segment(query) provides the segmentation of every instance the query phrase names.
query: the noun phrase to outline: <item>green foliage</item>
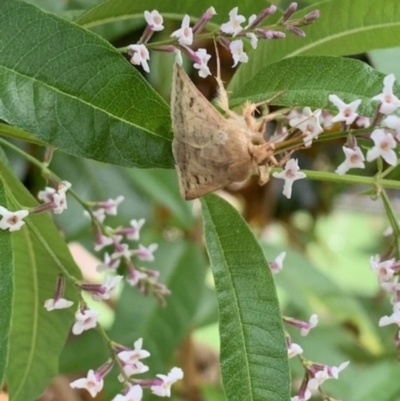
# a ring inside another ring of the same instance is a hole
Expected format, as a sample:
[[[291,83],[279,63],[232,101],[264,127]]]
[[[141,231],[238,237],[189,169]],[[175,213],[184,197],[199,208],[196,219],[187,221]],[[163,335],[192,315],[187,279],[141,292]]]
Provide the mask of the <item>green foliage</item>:
[[[124,225],[129,219],[145,217],[154,226],[143,234],[143,239],[161,243],[153,267],[160,270],[162,282],[172,291],[165,308],[128,286],[124,287],[108,330],[111,339],[128,346],[141,336],[151,355],[147,362],[152,377],[177,364],[177,351],[184,338],[193,330],[216,321],[215,293],[205,283],[207,263],[200,238],[196,205],[183,201],[178,190],[171,149],[172,136],[169,106],[149,83],[107,39],[131,40],[144,25],[143,10],[157,9],[173,27],[188,13],[195,22],[211,4],[218,12],[209,25],[212,30],[228,20],[228,13],[235,5],[246,18],[269,5],[249,0],[240,2],[217,0],[209,4],[191,0],[180,1],[82,0],[61,1],[35,0],[1,0],[2,23],[0,29],[0,135],[38,145],[50,145],[60,151],[50,166],[59,176],[72,182],[74,190],[87,200],[102,200],[122,194],[127,198],[113,224]],[[249,63],[241,65],[229,85],[232,107],[248,101],[261,102],[279,94],[272,104],[282,106],[307,106],[333,110],[327,96],[333,92],[347,102],[362,98],[361,115],[372,116],[377,105],[370,98],[381,92],[383,75],[361,61],[337,57],[396,45],[400,29],[400,11],[397,0],[386,0],[380,4],[372,0],[329,0],[324,2],[306,1],[310,6],[294,15],[300,17],[318,7],[322,18],[306,29],[306,39],[287,33],[286,40],[260,40],[257,49],[249,54]],[[0,231],[0,384],[6,381],[11,401],[32,401],[37,399],[57,373],[61,353],[60,372],[83,372],[99,366],[110,356],[101,337],[94,329],[68,341],[63,351],[79,297],[69,283],[65,297],[75,302],[74,308],[48,313],[43,306],[45,300],[52,297],[60,266],[79,279],[80,274],[68,251],[65,241],[48,215],[30,215],[21,231],[14,233]],[[202,198],[204,233],[218,301],[222,377],[226,396],[229,401],[243,400],[288,401],[290,384],[286,347],[276,289],[267,262],[276,256],[276,249],[259,245],[249,227],[232,206],[213,194]],[[284,311],[306,319],[317,310],[327,322],[316,335],[302,340],[309,357],[325,363],[340,363],[352,357],[348,381],[332,390],[347,399],[394,401],[400,397],[400,384],[393,378],[393,352],[388,351],[389,333],[377,330],[376,320],[385,313],[382,305],[373,304],[343,288],[298,254],[288,253],[287,266],[276,280]],[[8,167],[6,157],[0,152],[0,204],[12,210],[37,206],[36,202]],[[81,218],[81,205],[69,199],[68,212],[55,219],[68,240],[79,240],[90,248],[93,243],[89,220]],[[170,58],[152,56],[152,82],[168,89],[171,65],[165,66]],[[122,389],[113,372],[106,380],[105,399],[110,399]],[[208,401],[223,400],[222,389],[204,386],[203,392]],[[31,170],[25,177],[32,190],[42,186],[41,178]],[[301,379],[303,368],[293,363],[291,368],[296,382]],[[365,383],[362,387],[349,388],[348,382]],[[265,22],[273,24],[279,18],[278,13]],[[386,73],[380,59],[373,56],[378,66]],[[396,83],[395,93],[400,96],[400,87]],[[293,331],[292,338],[297,341],[299,335]]]
[[[347,103],[357,99],[362,99],[363,103],[359,109],[361,115],[372,116],[376,108],[377,102],[370,99],[382,91],[384,74],[378,72],[361,61],[336,57],[322,56],[305,56],[291,58],[280,61],[262,69],[253,78],[234,93],[231,100],[232,105],[241,105],[247,100],[257,103],[282,92],[272,103],[284,106],[306,106],[334,110],[334,106],[328,99],[329,94],[336,94]],[[400,94],[400,85],[396,83],[395,88],[395,93]],[[291,73],[296,70],[296,74]]]
[[[169,108],[156,92],[148,85],[140,74],[106,41],[72,23],[20,2],[11,0],[5,0],[0,5],[0,11],[4,16],[0,30],[2,48],[0,90],[0,118],[29,132],[43,142],[69,154],[126,166],[155,167],[168,167],[172,165],[170,121]]]
[[[219,320],[221,344],[221,367],[223,383],[228,400],[233,401],[246,399],[253,400],[288,400],[290,380],[287,358],[287,350],[272,273],[260,247],[253,234],[237,211],[225,201],[214,195],[207,195],[202,200],[206,244],[215,280],[219,309]]]
[[[238,87],[243,86],[261,69],[282,59],[302,55],[330,55],[339,56],[360,54],[373,49],[398,46],[397,38],[400,33],[400,11],[397,0],[386,0],[378,4],[375,0],[327,0],[312,5],[296,13],[294,17],[300,17],[317,8],[321,16],[316,23],[306,28],[306,38],[300,38],[292,34],[287,33],[287,37],[282,41],[276,40],[260,41],[257,49],[250,54],[249,62],[241,66],[230,83],[229,90],[234,92]]]
[[[2,288],[2,300],[3,304],[2,315],[5,325],[4,330],[10,327],[9,318],[11,313],[11,329],[8,336],[2,336],[2,355],[8,348],[9,356],[6,374],[9,394],[12,401],[24,401],[36,399],[45,389],[58,371],[58,360],[74,318],[74,307],[60,311],[49,312],[43,307],[45,300],[53,296],[57,278],[60,272],[60,264],[76,277],[80,278],[80,273],[72,259],[65,243],[49,216],[27,216],[25,226],[19,231],[12,233],[1,231],[0,236],[2,243],[2,267],[4,274],[2,278],[2,286],[7,284],[10,286]],[[0,182],[4,189],[5,203],[12,210],[19,210],[25,207],[32,207],[38,204],[4,163],[0,163]],[[75,307],[78,302],[77,292],[68,286],[65,295],[67,299],[74,301]],[[10,304],[11,293],[13,298]]]

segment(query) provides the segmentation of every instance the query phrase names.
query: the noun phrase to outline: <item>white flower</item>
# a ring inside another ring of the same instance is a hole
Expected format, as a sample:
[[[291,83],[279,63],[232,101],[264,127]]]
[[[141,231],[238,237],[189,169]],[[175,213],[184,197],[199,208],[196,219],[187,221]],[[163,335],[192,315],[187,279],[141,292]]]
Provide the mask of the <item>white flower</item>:
[[[390,115],[383,120],[383,124],[385,124],[385,126],[396,131],[396,135],[395,135],[397,140],[400,141],[400,117],[394,115]]]
[[[96,207],[104,209],[104,212],[109,215],[117,215],[117,207],[124,201],[125,197],[121,195],[114,199],[108,199],[107,201],[99,202],[96,203]]]
[[[164,29],[163,22],[163,18],[156,9],[151,12],[147,11],[144,12],[145,19],[152,31],[160,31]]]
[[[73,334],[78,335],[82,333],[82,332],[90,329],[96,327],[97,323],[97,320],[100,314],[98,312],[87,309],[83,310],[79,310],[75,315],[76,320],[72,328],[72,330]]]
[[[313,139],[318,137],[318,136],[323,130],[321,126],[319,121],[321,113],[321,110],[319,109],[312,112],[309,107],[305,107],[303,110],[302,116],[293,118],[289,120],[289,124],[291,127],[295,127],[302,131],[305,136],[303,136],[303,141],[305,146],[307,147],[311,146]]]
[[[342,148],[345,154],[345,160],[336,168],[335,172],[340,175],[344,175],[349,169],[356,168],[365,168],[364,161],[365,159],[363,154],[358,146],[354,147],[353,149],[348,147],[343,146]]]
[[[207,53],[206,49],[200,48],[195,53],[195,54],[199,61],[193,64],[194,68],[198,69],[199,71],[199,76],[203,78],[204,78],[211,74],[210,70],[207,64],[211,57],[212,56]]]
[[[309,320],[309,323],[303,327],[301,328],[300,333],[303,336],[307,336],[309,332],[311,329],[316,327],[318,323],[318,315],[316,314],[312,314]]]
[[[114,242],[114,245],[116,250],[117,251],[111,254],[111,258],[115,260],[115,259],[119,259],[123,257],[128,258],[130,258],[131,254],[131,250],[130,252],[129,247],[127,244],[117,244],[117,246]]]
[[[371,124],[370,118],[364,116],[360,116],[356,119],[355,124],[359,127],[364,128],[368,128]]]
[[[348,104],[344,103],[337,95],[331,94],[333,95],[329,95],[329,100],[339,109],[339,113],[330,120],[333,122],[344,121],[348,125],[352,124],[359,115],[355,112],[361,103],[361,99],[358,99]]]
[[[141,386],[139,385],[132,385],[134,386],[130,386],[126,394],[124,395],[119,394],[111,401],[141,401],[142,399],[143,394],[143,390]]]
[[[118,355],[119,359],[125,363],[126,364],[132,365],[136,363],[141,359],[144,359],[150,356],[150,352],[146,350],[142,349],[143,340],[144,339],[140,338],[134,343],[134,349],[132,350],[128,350],[119,352]]]
[[[328,373],[327,365],[323,370],[316,372],[313,378],[312,378],[308,381],[307,388],[312,391],[317,390],[324,381],[330,378],[330,377]]]
[[[175,367],[170,370],[167,376],[162,374],[158,374],[157,377],[161,379],[162,383],[155,385],[151,386],[151,391],[156,395],[162,397],[170,397],[171,393],[171,386],[178,380],[183,379],[183,371],[179,368]]]
[[[274,172],[273,175],[276,178],[283,179],[284,181],[283,195],[289,199],[291,198],[292,188],[294,181],[305,178],[306,174],[302,172],[299,172],[300,168],[299,168],[297,159],[290,159],[285,165],[284,169],[280,172]]]
[[[400,107],[400,101],[393,93],[393,86],[395,79],[394,74],[388,74],[384,79],[384,87],[382,93],[377,95],[372,98],[372,100],[377,100],[381,102],[380,108],[379,109],[380,113],[387,115],[393,113],[396,109]]]
[[[146,273],[139,271],[133,268],[129,268],[128,273],[128,275],[126,280],[130,286],[136,286],[139,282],[140,281],[145,279],[149,276]]]
[[[64,309],[69,307],[73,305],[73,302],[65,299],[64,298],[60,298],[56,300],[53,298],[52,298],[45,301],[44,306],[48,311],[51,311],[57,309]]]
[[[105,271],[106,270],[110,270],[114,271],[119,267],[121,260],[121,258],[113,258],[107,253],[105,253],[103,263],[98,266],[96,270],[99,272]]]
[[[89,392],[92,397],[94,397],[102,390],[104,383],[103,379],[98,376],[93,370],[89,370],[87,377],[88,378],[81,378],[69,384],[73,388],[80,388],[85,389]]]
[[[51,187],[45,187],[45,190],[39,191],[37,196],[39,200],[43,201],[44,202],[50,202],[53,200],[53,196],[56,192],[56,189]]]
[[[247,27],[246,25],[245,29],[248,29],[253,23],[257,18],[257,15],[255,14],[253,14],[249,17]]]
[[[149,74],[150,70],[148,63],[149,58],[150,60],[149,52],[145,45],[141,44],[137,44],[139,45],[129,45],[128,48],[128,53],[132,56],[130,60],[130,62],[134,65],[141,65],[144,70]]]
[[[397,164],[397,158],[396,154],[393,150],[397,145],[395,140],[391,134],[382,129],[375,129],[372,133],[370,137],[374,142],[374,147],[368,150],[366,158],[368,162],[375,160],[380,156],[389,164],[393,166]]]
[[[171,34],[171,37],[177,38],[179,44],[188,46],[192,45],[193,41],[193,32],[191,27],[190,26],[190,19],[189,15],[185,15],[182,22],[181,27],[181,28],[175,31]]]
[[[0,214],[2,217],[0,221],[0,229],[4,230],[9,229],[10,232],[16,231],[21,229],[21,227],[26,223],[22,220],[29,215],[29,210],[21,210],[12,212],[1,206],[0,207]]]
[[[400,328],[400,303],[398,303],[394,305],[393,314],[389,316],[382,316],[378,324],[380,327],[385,326],[391,324],[397,324]]]
[[[113,277],[108,275],[104,277],[104,279],[103,283],[101,287],[103,291],[99,292],[93,292],[92,295],[93,300],[97,301],[109,299],[112,294],[115,290],[120,281],[122,280],[123,276],[117,276]]]
[[[303,353],[303,350],[301,346],[295,343],[291,343],[289,347],[288,348],[288,357],[289,359],[294,357],[298,355]]]
[[[145,261],[150,261],[148,262],[154,261],[154,257],[153,252],[157,251],[158,245],[154,243],[146,247],[142,245],[139,245],[139,249],[138,249],[134,251],[134,255],[138,257],[140,260]]]
[[[99,208],[97,209],[92,211],[92,213],[95,219],[101,223],[104,222],[106,216],[105,211],[105,209],[101,208]],[[87,210],[84,210],[83,213],[84,216],[90,218],[91,218],[91,216]]]
[[[56,214],[60,214],[65,210],[67,209],[67,204],[66,193],[63,191],[57,191],[53,196],[53,204],[52,208],[54,213]]]
[[[139,240],[140,231],[143,226],[145,223],[145,219],[143,218],[138,220],[134,219],[130,221],[130,224],[131,228],[126,229],[126,238],[130,240],[135,240],[135,241]]]
[[[395,271],[393,268],[394,262],[395,264],[395,259],[386,260],[381,262],[380,258],[377,254],[376,256],[372,256],[370,259],[370,265],[371,269],[375,272],[378,278],[379,282],[386,282],[392,279],[394,275]]]
[[[248,57],[246,53],[243,49],[243,41],[238,39],[233,41],[229,44],[229,48],[232,54],[233,59],[234,63],[232,67],[235,67],[239,62],[246,63],[248,62]]]
[[[97,252],[109,245],[113,244],[113,239],[110,237],[105,236],[101,234],[99,235],[97,235],[95,239],[96,245],[95,243],[94,250]]]
[[[133,375],[135,375],[147,372],[150,368],[148,366],[139,361],[136,362],[132,364],[125,364],[123,367],[124,372],[126,376],[130,377]],[[121,373],[119,376],[118,374],[118,379],[121,383],[125,380],[123,375]]]
[[[248,32],[247,34],[246,32],[246,36],[250,39],[251,46],[255,49],[256,49],[258,41],[258,37],[253,33],[252,32]]]
[[[270,268],[273,274],[277,274],[278,273],[282,270],[283,266],[283,261],[286,255],[286,251],[282,252],[271,262],[270,263]]]
[[[230,20],[226,23],[223,23],[220,28],[221,31],[228,34],[232,34],[233,37],[239,33],[243,29],[240,24],[242,24],[246,19],[245,17],[241,15],[237,15],[238,9],[238,7],[234,7],[229,13]]]

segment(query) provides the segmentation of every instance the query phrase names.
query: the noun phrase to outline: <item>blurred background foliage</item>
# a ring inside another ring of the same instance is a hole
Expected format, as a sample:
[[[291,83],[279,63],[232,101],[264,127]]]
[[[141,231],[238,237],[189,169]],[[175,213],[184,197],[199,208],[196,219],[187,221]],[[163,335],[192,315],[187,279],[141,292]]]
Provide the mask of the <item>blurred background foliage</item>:
[[[287,328],[294,340],[302,345],[306,357],[320,363],[335,365],[347,360],[352,362],[338,381],[327,382],[324,386],[334,397],[355,401],[398,401],[400,397],[399,365],[393,339],[394,327],[377,328],[379,317],[390,312],[389,302],[379,289],[374,273],[369,268],[369,258],[385,249],[386,238],[381,234],[388,225],[381,204],[356,194],[366,188],[353,188],[304,180],[295,184],[291,201],[282,196],[280,183],[273,181],[260,188],[254,179],[250,181],[245,187],[222,195],[233,199],[260,238],[268,261],[284,250],[288,251],[282,272],[275,276],[283,314],[307,320],[312,313],[319,313],[320,324],[307,338],[300,338],[297,331]],[[145,298],[136,290],[126,286],[119,293],[117,302],[111,301],[102,306],[102,320],[114,340],[130,347],[138,337],[144,337],[144,347],[153,355],[148,361],[151,374],[164,373],[173,365],[181,365],[185,372],[184,382],[177,389],[178,399],[217,401],[225,399],[219,382],[218,361],[218,331],[216,301],[202,237],[199,203],[182,201],[179,194],[175,170],[126,169],[56,153],[51,166],[57,175],[72,183],[75,191],[88,200],[103,200],[124,194],[125,200],[117,217],[109,222],[116,226],[135,218],[146,218],[141,242],[145,244],[156,242],[160,244],[153,267],[161,271],[161,281],[173,291],[163,309],[151,297]],[[93,330],[68,340],[60,364],[60,372],[71,380],[100,365],[107,357],[107,352],[98,334]],[[69,243],[81,243],[91,254],[93,250],[92,231],[78,204],[69,198],[68,211],[55,220]],[[341,143],[320,144],[299,156],[302,168],[331,170],[342,161]],[[128,21],[106,24],[93,30],[118,48],[137,41],[142,32],[143,20]],[[173,56],[165,53],[157,53],[151,56],[149,81],[169,102]],[[59,15],[74,18],[101,0],[28,0],[33,4]],[[356,55],[383,73],[393,72],[400,79],[399,49],[387,49]],[[36,194],[45,183],[36,168],[8,152],[12,168],[32,193]],[[68,390],[68,385],[58,378],[41,400],[70,400],[89,399],[85,391],[77,395]],[[96,400],[108,400],[121,389],[113,374],[107,378],[105,391]],[[201,80],[192,75],[202,92],[211,99],[216,90],[213,78]],[[223,79],[228,83],[232,73],[230,57],[221,50]],[[304,371],[295,359],[291,363],[294,389],[298,388]],[[34,145],[20,144],[35,156],[41,159],[43,149]],[[77,260],[87,277],[100,280],[82,266],[82,260]],[[395,210],[400,210],[398,194],[392,193]],[[213,43],[197,43],[196,47],[206,47],[213,53]],[[273,1],[283,9],[290,1]],[[176,26],[169,20],[165,36]],[[316,2],[311,0],[299,2],[302,7]]]

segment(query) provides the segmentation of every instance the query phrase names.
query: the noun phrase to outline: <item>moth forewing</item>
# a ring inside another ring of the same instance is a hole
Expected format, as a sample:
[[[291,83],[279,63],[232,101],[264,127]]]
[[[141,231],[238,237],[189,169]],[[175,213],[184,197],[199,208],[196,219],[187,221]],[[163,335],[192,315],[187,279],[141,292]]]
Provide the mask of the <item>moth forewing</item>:
[[[227,118],[222,116],[199,91],[181,67],[175,63],[173,77],[171,99],[171,115],[174,134],[172,148],[178,174],[179,185],[182,196],[187,200],[196,198],[235,182],[242,181],[252,174],[258,171],[257,162],[260,156],[255,157],[256,153],[265,152],[261,147],[255,152],[255,146],[251,142],[251,137],[256,132],[250,132],[243,120],[230,110]],[[227,102],[226,91],[221,87],[223,103]],[[266,157],[269,153],[265,149]]]

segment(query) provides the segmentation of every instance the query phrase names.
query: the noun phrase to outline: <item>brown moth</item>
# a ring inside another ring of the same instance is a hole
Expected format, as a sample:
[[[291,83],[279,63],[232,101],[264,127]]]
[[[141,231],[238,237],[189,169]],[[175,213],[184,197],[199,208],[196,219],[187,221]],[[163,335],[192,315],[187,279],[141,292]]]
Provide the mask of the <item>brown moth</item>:
[[[171,101],[171,115],[174,134],[172,148],[178,175],[180,191],[183,197],[187,200],[194,199],[235,182],[243,181],[253,174],[259,173],[261,185],[266,182],[266,164],[273,154],[273,144],[266,142],[263,137],[266,120],[259,122],[251,115],[257,106],[249,104],[244,110],[244,115],[240,116],[230,110],[228,104],[228,97],[221,80],[217,78],[219,86],[219,103],[227,115],[227,118],[217,111],[195,86],[181,66],[175,63],[173,74]]]

